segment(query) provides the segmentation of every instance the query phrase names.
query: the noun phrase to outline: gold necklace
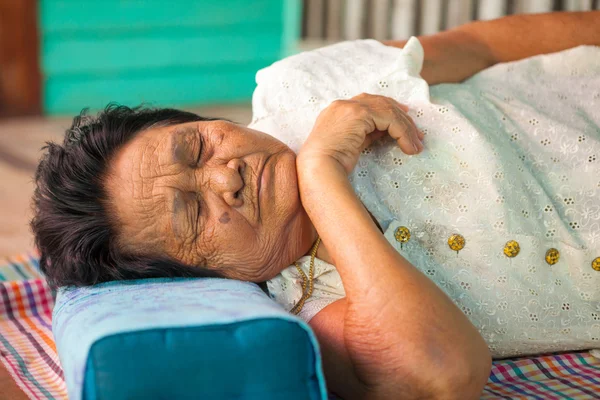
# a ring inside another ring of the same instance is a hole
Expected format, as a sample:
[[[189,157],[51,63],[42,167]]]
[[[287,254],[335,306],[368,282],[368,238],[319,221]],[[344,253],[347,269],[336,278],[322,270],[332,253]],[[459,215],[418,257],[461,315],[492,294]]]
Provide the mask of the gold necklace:
[[[296,261],[294,264],[298,271],[303,277],[302,290],[302,295],[300,299],[296,305],[292,309],[290,313],[297,314],[301,311],[306,300],[312,295],[313,289],[314,267],[314,262],[315,258],[319,245],[321,241],[320,237],[318,237],[311,251],[311,257],[309,271],[309,278],[307,279],[306,275]]]

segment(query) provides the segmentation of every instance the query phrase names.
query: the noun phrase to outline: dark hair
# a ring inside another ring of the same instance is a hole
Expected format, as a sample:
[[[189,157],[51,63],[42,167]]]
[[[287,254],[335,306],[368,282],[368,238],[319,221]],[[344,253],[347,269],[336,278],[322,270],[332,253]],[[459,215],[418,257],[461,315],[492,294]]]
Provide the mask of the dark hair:
[[[160,277],[221,277],[218,272],[201,267],[185,265],[167,256],[159,258],[129,254],[118,245],[116,227],[111,223],[112,219],[106,206],[108,200],[104,182],[108,164],[116,152],[143,130],[153,127],[167,126],[186,122],[214,120],[175,109],[140,107],[133,108],[111,104],[95,116],[90,116],[86,109],[74,118],[72,125],[66,132],[63,145],[48,141],[43,148],[45,152],[35,174],[36,187],[33,198],[34,216],[31,223],[36,245],[41,255],[40,266],[52,287],[71,285],[81,286],[114,280]]]

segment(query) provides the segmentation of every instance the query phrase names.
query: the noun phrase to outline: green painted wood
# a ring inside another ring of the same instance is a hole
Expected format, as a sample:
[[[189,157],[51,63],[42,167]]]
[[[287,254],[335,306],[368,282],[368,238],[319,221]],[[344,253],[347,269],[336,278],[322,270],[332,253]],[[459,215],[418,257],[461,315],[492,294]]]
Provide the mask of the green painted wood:
[[[225,35],[194,33],[194,36],[163,35],[148,35],[141,37],[129,38],[129,37],[85,39],[74,37],[67,40],[46,40],[42,50],[42,63],[44,74],[51,75],[73,73],[86,73],[160,68],[171,66],[202,66],[213,65],[217,69],[219,65],[236,63],[243,64],[259,59],[268,59],[275,60],[280,57],[282,46],[280,37],[282,25],[269,26],[269,31],[244,35],[244,32],[240,31]]]
[[[186,27],[218,27],[238,25],[259,25],[281,21],[283,11],[289,0],[96,0],[40,0],[41,30],[43,35],[75,32],[79,34],[90,31],[101,32],[147,30],[152,28],[169,27],[179,28]]]
[[[298,51],[297,43],[301,35],[302,15],[302,11],[301,2],[296,0],[282,0],[285,5],[283,12],[283,21],[282,44],[282,51],[281,58],[286,57],[297,53]]]
[[[265,65],[249,65],[247,69],[236,68],[219,72],[199,70],[189,70],[154,73],[136,73],[132,75],[96,77],[85,77],[78,79],[71,77],[57,77],[46,80],[45,95],[46,112],[55,115],[70,115],[78,112],[85,107],[97,110],[112,102],[133,106],[143,103],[149,103],[158,106],[191,106],[212,103],[244,102],[250,99],[255,86],[254,78],[256,70]]]
[[[250,101],[255,85],[255,72],[292,52],[300,30],[300,0],[40,0],[41,62],[44,79],[44,111],[49,114],[73,114],[85,107],[100,109],[110,102],[134,105],[144,102],[162,106],[190,106],[211,103]]]

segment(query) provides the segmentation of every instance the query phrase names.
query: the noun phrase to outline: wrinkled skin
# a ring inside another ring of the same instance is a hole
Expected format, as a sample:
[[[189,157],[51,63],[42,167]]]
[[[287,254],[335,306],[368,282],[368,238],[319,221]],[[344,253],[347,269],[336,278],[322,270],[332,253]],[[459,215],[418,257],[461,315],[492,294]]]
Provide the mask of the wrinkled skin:
[[[119,228],[118,241],[124,249],[135,254],[156,255],[167,255],[188,265],[203,266],[220,271],[225,277],[257,282],[272,278],[307,252],[316,238],[316,233],[301,204],[298,192],[295,155],[291,149],[269,135],[227,121],[203,121],[149,129],[140,133],[120,150],[110,162],[106,183],[111,208]],[[259,197],[257,191],[263,165],[264,169]]]

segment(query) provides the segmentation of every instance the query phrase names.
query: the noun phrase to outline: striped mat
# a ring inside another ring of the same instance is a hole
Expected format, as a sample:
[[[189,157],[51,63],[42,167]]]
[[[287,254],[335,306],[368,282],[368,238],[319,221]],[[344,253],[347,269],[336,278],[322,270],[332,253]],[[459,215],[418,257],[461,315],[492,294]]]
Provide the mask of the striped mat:
[[[67,392],[63,374],[56,351],[51,329],[52,308],[54,304],[53,295],[38,269],[38,262],[35,254],[26,254],[21,256],[0,260],[0,360],[17,384],[27,395],[30,399],[67,399]]]
[[[46,284],[38,269],[38,262],[35,254],[27,254],[21,256],[0,260],[0,360],[22,390],[32,399],[67,399],[67,392],[51,331],[51,311],[54,303],[52,293]],[[481,399],[535,399],[544,400],[567,399],[577,400],[600,399],[600,359],[594,357],[588,352],[575,352],[534,357],[494,361],[490,377]]]

